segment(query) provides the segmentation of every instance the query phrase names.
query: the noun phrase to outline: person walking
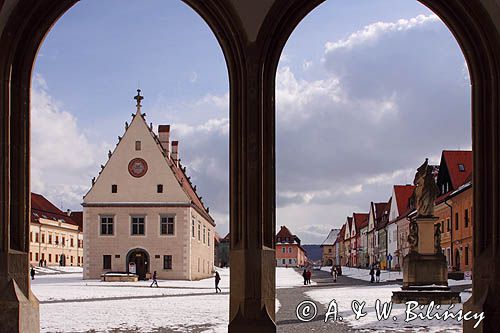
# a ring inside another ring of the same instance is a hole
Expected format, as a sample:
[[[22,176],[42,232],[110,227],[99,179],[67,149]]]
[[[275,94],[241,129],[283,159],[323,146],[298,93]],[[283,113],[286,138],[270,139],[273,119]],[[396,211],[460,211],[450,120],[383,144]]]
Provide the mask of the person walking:
[[[381,267],[377,266],[376,275],[376,282],[379,283],[380,281],[380,277],[381,273],[380,268]]]
[[[333,282],[336,283],[337,281],[337,271],[335,266],[333,266],[332,269]]]
[[[311,284],[311,280],[312,272],[309,270],[307,270],[307,283],[308,285]]]
[[[30,271],[31,279],[34,280],[35,275],[35,271],[33,266],[32,266]]]
[[[216,293],[221,292],[222,292],[218,285],[219,285],[219,283],[221,279],[221,278],[218,271],[216,271],[215,274],[215,285]]]
[[[307,283],[307,272],[305,268],[302,275],[304,280],[304,285],[308,284]]]
[[[153,287],[153,285],[156,285],[156,287],[159,287],[157,281],[157,271],[154,271],[152,278],[153,281],[152,282],[150,286],[151,287]]]
[[[370,270],[369,274],[371,277],[370,282],[373,283],[374,283],[375,279],[374,278],[375,273],[373,265]]]

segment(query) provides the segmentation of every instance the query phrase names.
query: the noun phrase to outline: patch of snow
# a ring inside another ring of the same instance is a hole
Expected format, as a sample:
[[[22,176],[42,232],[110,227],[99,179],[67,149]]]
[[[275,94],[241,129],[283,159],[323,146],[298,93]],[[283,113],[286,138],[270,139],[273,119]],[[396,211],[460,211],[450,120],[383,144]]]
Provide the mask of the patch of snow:
[[[125,282],[103,282],[99,280],[82,280],[82,273],[55,274],[38,276],[32,282],[32,289],[37,298],[41,301],[40,308],[41,332],[86,332],[92,329],[99,333],[116,329],[144,332],[156,331],[160,328],[183,331],[226,332],[229,319],[229,292],[230,272],[227,268],[218,270],[221,277],[220,287],[224,293],[215,294],[214,277],[197,281],[169,280],[158,280],[159,288],[150,288],[151,281]],[[284,288],[303,286],[303,279],[300,273],[290,268],[276,268],[277,287]],[[276,312],[281,308],[280,302],[276,300]]]
[[[301,286],[304,286],[303,282],[303,278],[301,274],[292,268],[276,267],[276,288],[289,288]],[[311,285],[316,285],[316,282],[314,282],[314,271],[312,271],[311,281]]]

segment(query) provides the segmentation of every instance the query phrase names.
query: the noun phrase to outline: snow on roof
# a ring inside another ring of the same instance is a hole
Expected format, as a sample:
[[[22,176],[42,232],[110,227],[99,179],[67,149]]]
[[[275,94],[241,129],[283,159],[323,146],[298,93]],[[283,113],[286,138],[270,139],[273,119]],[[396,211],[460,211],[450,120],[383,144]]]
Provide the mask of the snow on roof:
[[[340,231],[340,229],[331,229],[327,237],[320,246],[330,245],[334,245],[335,242]]]

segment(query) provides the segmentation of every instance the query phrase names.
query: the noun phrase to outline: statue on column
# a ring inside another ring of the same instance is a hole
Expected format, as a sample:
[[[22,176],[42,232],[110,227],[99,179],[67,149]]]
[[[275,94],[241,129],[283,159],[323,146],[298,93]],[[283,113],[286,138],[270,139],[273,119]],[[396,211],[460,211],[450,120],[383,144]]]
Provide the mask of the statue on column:
[[[432,173],[432,168],[428,164],[428,159],[426,159],[424,163],[418,168],[414,180],[414,184],[416,187],[414,193],[415,197],[415,201],[417,213],[417,217],[430,217],[434,216],[434,204],[437,197],[439,193],[439,189],[437,186]]]

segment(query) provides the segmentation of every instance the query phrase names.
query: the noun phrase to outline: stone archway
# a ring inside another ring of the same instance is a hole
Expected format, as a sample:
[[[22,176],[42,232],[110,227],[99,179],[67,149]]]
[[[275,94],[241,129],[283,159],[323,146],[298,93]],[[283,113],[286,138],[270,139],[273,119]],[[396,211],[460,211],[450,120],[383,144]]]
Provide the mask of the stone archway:
[[[274,246],[275,224],[275,74],[283,46],[298,23],[324,0],[269,0],[265,1],[221,0],[185,0],[209,25],[220,43],[228,66],[230,86],[230,196],[231,264],[232,270],[230,304],[230,332],[275,332],[275,263]],[[31,293],[28,275],[28,239],[30,203],[29,170],[30,89],[31,71],[38,48],[49,29],[77,0],[0,0],[0,120],[0,311],[0,331],[17,332],[38,332],[38,303]],[[465,306],[467,310],[484,311],[486,318],[478,330],[465,326],[467,332],[491,332],[496,330],[500,316],[500,280],[496,279],[500,265],[498,240],[500,236],[500,102],[500,6],[496,0],[419,0],[438,15],[454,34],[465,55],[471,75],[473,145],[474,157],[474,269],[473,294]]]
[[[130,250],[127,254],[126,259],[126,272],[129,273],[132,264],[133,264],[135,272],[131,272],[138,275],[140,280],[147,280],[147,274],[150,273],[150,258],[149,254],[145,249],[139,248],[135,248]]]

